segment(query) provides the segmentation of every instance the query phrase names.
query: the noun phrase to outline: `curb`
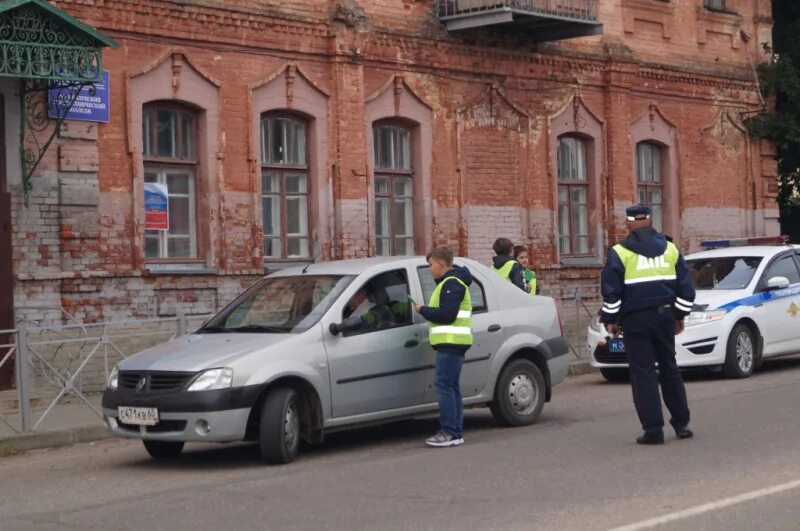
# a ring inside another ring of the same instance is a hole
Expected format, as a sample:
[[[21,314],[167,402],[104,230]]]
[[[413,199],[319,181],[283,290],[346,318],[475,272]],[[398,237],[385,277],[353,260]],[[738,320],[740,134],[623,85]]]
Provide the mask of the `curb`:
[[[108,432],[105,426],[98,425],[96,426],[85,426],[67,429],[37,433],[25,433],[3,438],[0,438],[0,453],[13,453],[39,449],[68,446],[111,438],[112,434]]]
[[[568,376],[572,377],[584,375],[589,374],[593,374],[599,372],[597,368],[592,366],[588,360],[579,359],[574,361],[570,363],[568,371]]]

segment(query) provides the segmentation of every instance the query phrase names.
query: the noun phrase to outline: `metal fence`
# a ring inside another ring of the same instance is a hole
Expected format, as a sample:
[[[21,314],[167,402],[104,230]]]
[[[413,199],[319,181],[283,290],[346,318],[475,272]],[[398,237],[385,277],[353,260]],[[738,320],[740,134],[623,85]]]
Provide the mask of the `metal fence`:
[[[23,323],[16,330],[0,331],[0,337],[13,337],[12,343],[0,345],[0,367],[14,359],[16,379],[16,412],[0,411],[0,422],[15,432],[36,431],[59,403],[69,400],[76,400],[100,418],[102,414],[89,398],[92,393],[99,393],[104,389],[110,373],[116,363],[134,353],[186,334],[200,326],[212,315],[188,315],[180,314],[173,318],[120,321],[58,326],[29,326]],[[32,402],[45,406],[38,411],[33,411]]]
[[[597,12],[598,0],[439,0],[438,5],[439,17],[449,17],[494,11],[500,9],[511,9],[541,15],[581,21],[590,21],[594,22],[598,21]]]
[[[564,329],[564,335],[574,356],[579,359],[585,359],[589,354],[585,347],[586,331],[590,321],[597,316],[602,303],[598,285],[583,285],[581,286],[564,287],[556,286],[543,288],[541,294],[552,297],[557,304]]]

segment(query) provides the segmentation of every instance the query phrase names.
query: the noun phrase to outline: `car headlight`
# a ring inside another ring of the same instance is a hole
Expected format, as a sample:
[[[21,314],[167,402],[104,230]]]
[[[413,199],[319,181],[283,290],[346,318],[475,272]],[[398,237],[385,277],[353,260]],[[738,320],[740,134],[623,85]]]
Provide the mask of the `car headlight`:
[[[718,320],[724,317],[727,312],[724,310],[713,310],[711,311],[696,311],[692,312],[685,318],[684,323],[686,327]]]
[[[589,324],[589,328],[593,331],[599,334],[604,334],[605,332],[601,323],[600,322],[600,318],[596,316],[590,320]]]
[[[189,387],[187,391],[204,391],[231,388],[233,379],[233,371],[229,368],[219,368],[205,371],[198,376]]]
[[[111,372],[108,379],[107,386],[109,389],[116,390],[118,389],[118,385],[119,373],[118,368],[115,366]]]

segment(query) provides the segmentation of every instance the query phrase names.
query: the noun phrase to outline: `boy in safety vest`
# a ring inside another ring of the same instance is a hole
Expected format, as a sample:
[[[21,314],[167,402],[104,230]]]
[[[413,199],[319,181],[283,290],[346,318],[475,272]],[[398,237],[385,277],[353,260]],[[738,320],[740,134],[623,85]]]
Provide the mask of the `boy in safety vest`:
[[[511,256],[514,248],[513,242],[506,238],[498,238],[493,245],[493,249],[496,255],[493,259],[493,265],[492,270],[524,291],[527,291],[524,278],[523,267]]]
[[[446,248],[436,248],[428,254],[427,259],[431,273],[437,284],[426,307],[415,303],[415,310],[429,322],[429,342],[436,351],[435,370],[435,388],[437,392],[440,412],[440,430],[433,436],[426,440],[426,444],[433,447],[449,447],[463,444],[463,406],[459,380],[465,354],[473,343],[472,328],[472,307],[469,286],[472,282],[472,275],[466,267],[453,267],[453,252]]]

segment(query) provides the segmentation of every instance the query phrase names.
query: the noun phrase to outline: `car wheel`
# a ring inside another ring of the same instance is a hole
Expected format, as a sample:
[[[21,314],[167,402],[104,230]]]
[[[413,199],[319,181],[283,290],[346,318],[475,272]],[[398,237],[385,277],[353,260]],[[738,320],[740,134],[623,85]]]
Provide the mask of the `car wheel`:
[[[152,458],[159,460],[174,459],[180,455],[184,447],[184,442],[163,441],[153,440],[143,440],[144,447]]]
[[[538,419],[544,406],[546,395],[546,384],[541,372],[535,364],[525,359],[518,359],[511,362],[503,369],[497,382],[494,401],[490,406],[492,412],[496,419],[503,424],[510,426],[530,425]]]
[[[288,388],[278,388],[269,392],[262,406],[259,433],[259,439],[262,458],[267,462],[273,464],[285,464],[294,460],[298,453],[301,436],[301,418],[300,405],[296,391]]]
[[[725,363],[723,366],[723,372],[726,377],[733,378],[746,378],[750,376],[754,370],[757,359],[757,345],[753,333],[750,328],[743,324],[739,323],[733,329],[728,339]]]
[[[601,368],[600,371],[601,375],[609,382],[616,383],[623,382],[627,382],[629,379],[629,373],[628,369],[616,368]]]

